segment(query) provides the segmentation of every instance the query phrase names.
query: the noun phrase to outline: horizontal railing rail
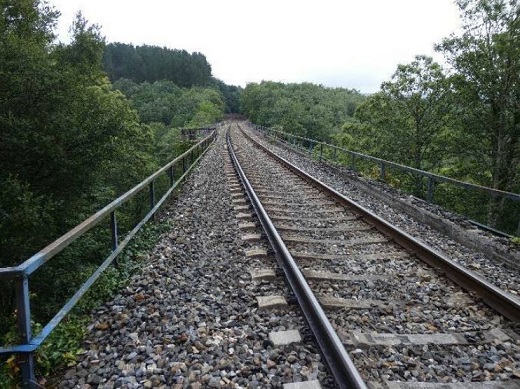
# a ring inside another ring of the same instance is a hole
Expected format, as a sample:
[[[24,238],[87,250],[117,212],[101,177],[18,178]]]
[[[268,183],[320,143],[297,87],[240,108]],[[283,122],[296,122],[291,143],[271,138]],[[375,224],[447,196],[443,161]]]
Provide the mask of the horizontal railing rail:
[[[28,388],[38,387],[35,377],[34,353],[56,327],[107,268],[117,257],[146,222],[154,218],[154,214],[169,196],[187,176],[215,139],[217,133],[213,127],[211,133],[188,150],[158,170],[140,183],[31,257],[18,266],[12,267],[0,268],[0,280],[13,280],[16,291],[16,312],[18,329],[20,337],[20,344],[6,347],[0,347],[0,354],[20,354],[19,359],[22,377],[22,386]],[[79,238],[109,216],[112,245],[112,252],[58,312],[43,328],[37,336],[32,336],[31,320],[29,276]],[[120,242],[116,210],[147,187],[149,191],[150,210],[136,226]],[[156,202],[155,181],[163,174],[168,174],[169,187],[163,196]],[[182,174],[176,181],[174,175],[174,168],[182,166]]]
[[[259,125],[253,124],[254,129],[265,133],[269,136],[278,140],[294,145],[306,143],[307,147],[299,147],[311,155],[315,155],[320,161],[324,161],[336,163],[340,153],[351,157],[350,167],[356,171],[356,158],[372,162],[380,167],[380,172],[379,174],[381,179],[385,181],[388,168],[393,168],[400,171],[414,174],[427,179],[427,192],[425,200],[430,203],[434,203],[434,195],[436,183],[446,183],[460,188],[478,191],[493,197],[499,197],[512,200],[516,202],[520,200],[520,194],[496,189],[466,182],[411,167],[372,156],[353,151],[334,145],[312,139],[307,138]],[[326,157],[331,154],[332,159]]]

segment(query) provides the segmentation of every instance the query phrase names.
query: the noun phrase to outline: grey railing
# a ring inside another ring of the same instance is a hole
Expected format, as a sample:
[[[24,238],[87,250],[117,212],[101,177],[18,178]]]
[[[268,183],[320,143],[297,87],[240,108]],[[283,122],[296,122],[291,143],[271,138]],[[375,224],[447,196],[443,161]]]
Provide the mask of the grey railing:
[[[160,169],[133,188],[56,240],[21,264],[15,267],[0,268],[0,281],[5,282],[12,279],[16,292],[16,313],[20,344],[0,348],[0,354],[18,354],[22,378],[22,384],[24,388],[34,388],[39,387],[36,381],[34,353],[56,327],[107,268],[117,257],[146,222],[154,217],[155,213],[178,185],[182,182],[205,152],[216,136],[216,130],[181,155]],[[29,276],[72,243],[103,220],[110,218],[112,245],[111,253],[98,268],[44,327],[38,335],[32,336],[31,320]],[[150,210],[136,226],[120,242],[116,211],[119,207],[145,189],[149,191]],[[156,202],[156,180],[163,174],[167,174],[169,181],[169,187],[160,200]],[[174,167],[182,167],[182,174],[176,181],[174,175]]]
[[[362,160],[369,161],[379,166],[379,175],[382,180],[386,179],[387,172],[388,168],[393,168],[399,171],[404,172],[411,173],[427,179],[427,192],[424,200],[434,203],[435,188],[437,183],[446,183],[457,187],[481,192],[493,197],[500,197],[512,200],[516,202],[520,201],[520,194],[495,189],[458,180],[407,166],[350,150],[326,143],[266,127],[253,124],[253,128],[263,132],[269,136],[283,142],[288,143],[299,148],[305,152],[321,161],[326,161],[332,163],[338,163],[340,154],[350,158],[350,168],[356,171],[356,160]]]

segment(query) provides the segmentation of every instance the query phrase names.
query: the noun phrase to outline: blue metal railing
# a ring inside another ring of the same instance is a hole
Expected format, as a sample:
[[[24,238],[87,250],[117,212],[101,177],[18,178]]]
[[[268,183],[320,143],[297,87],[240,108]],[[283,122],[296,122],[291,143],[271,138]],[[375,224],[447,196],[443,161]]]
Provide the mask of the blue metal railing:
[[[446,183],[457,187],[481,192],[493,197],[499,197],[512,200],[516,202],[520,202],[520,194],[495,189],[475,184],[465,182],[444,176],[410,167],[386,160],[346,149],[323,142],[299,136],[259,125],[253,124],[254,129],[263,132],[272,138],[289,144],[297,147],[320,160],[332,163],[337,163],[340,155],[342,154],[350,157],[350,168],[356,171],[356,159],[369,161],[379,166],[380,171],[379,175],[382,180],[386,179],[387,172],[388,168],[393,168],[399,171],[404,172],[411,173],[427,179],[427,186],[426,201],[430,203],[434,203],[434,197],[436,184],[441,183]],[[308,147],[302,147],[305,142]]]
[[[19,354],[19,358],[23,388],[34,388],[38,387],[35,376],[35,368],[34,353],[61,321],[70,311],[106,269],[117,257],[146,222],[154,217],[155,213],[173,191],[186,177],[214,140],[217,133],[214,129],[210,134],[181,155],[173,160],[127,192],[31,257],[21,264],[15,267],[0,268],[0,279],[3,283],[8,280],[13,280],[16,291],[16,311],[18,331],[20,336],[20,345],[0,347],[0,354]],[[112,252],[51,320],[45,325],[39,334],[32,336],[31,320],[29,276],[72,243],[103,220],[110,216],[110,221],[112,244]],[[136,226],[119,243],[119,237],[116,210],[147,187],[149,191],[150,210]],[[169,188],[159,201],[156,201],[155,181],[163,174],[167,174],[169,179]],[[174,173],[174,167],[182,165],[182,174],[175,182]]]

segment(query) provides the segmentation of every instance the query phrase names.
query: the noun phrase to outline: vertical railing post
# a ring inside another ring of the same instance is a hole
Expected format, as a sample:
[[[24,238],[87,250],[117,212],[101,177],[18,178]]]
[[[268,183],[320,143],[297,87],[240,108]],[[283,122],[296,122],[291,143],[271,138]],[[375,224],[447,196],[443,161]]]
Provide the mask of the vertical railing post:
[[[381,162],[381,167],[380,176],[381,180],[385,181],[386,179],[386,166],[384,162]]]
[[[156,201],[155,196],[155,181],[152,180],[149,185],[150,194],[150,209],[153,209],[155,206]],[[151,219],[153,221],[155,221],[155,214],[156,213],[152,214]]]
[[[115,251],[117,248],[119,243],[118,240],[118,228],[117,223],[116,210],[113,210],[110,214],[111,239],[112,243],[112,251]],[[118,261],[118,257],[116,257],[114,261],[114,264],[117,268],[119,264]]]
[[[186,158],[184,155],[182,159],[182,163],[183,173],[187,172],[186,171]]]
[[[427,200],[429,203],[433,203],[434,198],[435,182],[433,178],[434,177],[429,176],[428,179],[427,199]]]
[[[333,147],[333,159],[335,163],[337,160],[337,148],[335,147]]]
[[[322,162],[323,156],[323,143],[320,142],[320,148],[319,161]]]
[[[118,244],[118,232],[117,221],[116,212],[115,210],[111,212],[110,217],[111,235],[112,245],[112,249],[114,252],[117,248]]]
[[[17,305],[17,325],[21,344],[29,344],[31,340],[32,336],[31,322],[30,305],[29,278],[24,274],[23,278],[15,280]],[[35,366],[34,355],[32,352],[23,354],[20,357],[20,366],[22,377],[22,387],[26,389],[36,388],[37,384],[35,376]]]
[[[174,167],[175,166],[171,165],[168,170],[168,173],[170,185],[171,188],[174,184]]]
[[[351,154],[351,169],[354,171],[356,171],[355,160],[355,155],[353,154]]]

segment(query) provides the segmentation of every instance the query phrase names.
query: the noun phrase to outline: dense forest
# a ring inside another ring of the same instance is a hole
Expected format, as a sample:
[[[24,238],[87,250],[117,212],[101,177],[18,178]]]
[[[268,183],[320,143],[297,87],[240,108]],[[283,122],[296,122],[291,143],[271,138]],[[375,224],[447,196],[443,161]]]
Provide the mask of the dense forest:
[[[359,104],[364,100],[364,96],[354,90],[339,88],[329,88],[308,83],[296,84],[286,84],[275,82],[266,82],[258,83],[249,83],[240,95],[241,110],[252,122],[266,126],[283,129],[304,137],[322,140],[331,140],[333,135],[339,131],[345,122],[351,118]]]
[[[106,45],[103,57],[103,67],[112,82],[116,82],[120,80],[130,80],[137,84],[162,82],[169,81],[178,88],[190,88],[194,87],[215,89],[219,91],[225,101],[225,112],[230,113],[237,113],[239,109],[239,99],[240,87],[228,85],[212,76],[211,67],[202,53],[189,53],[184,50],[172,50],[166,47],[148,46],[137,46],[121,43],[111,43]],[[164,94],[167,90],[167,86],[159,93]]]
[[[366,97],[349,90],[331,89],[306,84],[288,85],[268,82],[247,85],[241,96],[242,110],[252,121],[318,140],[332,141],[345,148],[458,179],[509,192],[520,193],[520,6],[517,0],[457,0],[462,22],[462,33],[447,37],[436,45],[436,50],[443,55],[448,66],[445,68],[428,56],[418,55],[411,63],[399,65],[390,80],[383,83],[379,92]],[[440,185],[435,193],[438,202],[501,229],[520,234],[520,204],[501,198],[492,198]],[[392,178],[419,197],[425,197],[425,182],[416,176]]]
[[[106,44],[99,28],[78,14],[71,28],[71,42],[66,44],[57,42],[55,32],[59,12],[42,0],[0,0],[0,267],[15,266],[113,200],[190,146],[181,139],[179,128],[209,126],[222,119],[224,113],[237,111],[239,89],[212,77],[211,68],[202,54],[149,46],[135,48],[121,44]],[[102,224],[38,271],[31,281],[32,316],[36,328],[47,321],[97,266],[110,248],[108,224]],[[77,341],[82,327],[70,316],[65,326],[71,326],[73,334],[64,336],[62,330],[57,331],[57,340],[37,355],[41,372],[47,372],[74,357],[65,351],[71,348],[70,339]],[[0,286],[0,345],[15,343],[14,289],[11,283],[3,282]],[[131,228],[147,204],[147,198],[138,198],[122,207],[118,219],[122,233]],[[118,271],[110,270],[96,296],[102,300],[125,276],[126,269],[120,267]],[[140,59],[142,65],[135,73],[124,67],[136,64],[123,58],[128,54]],[[0,368],[0,388],[6,383],[10,365],[2,362]]]
[[[121,43],[111,43],[106,45],[103,60],[104,68],[112,82],[122,78],[131,79],[138,83],[146,81],[151,83],[161,80],[169,80],[181,87],[202,86],[209,86],[212,81],[211,67],[202,53],[189,53],[184,50],[174,50],[153,46],[137,46]]]

